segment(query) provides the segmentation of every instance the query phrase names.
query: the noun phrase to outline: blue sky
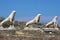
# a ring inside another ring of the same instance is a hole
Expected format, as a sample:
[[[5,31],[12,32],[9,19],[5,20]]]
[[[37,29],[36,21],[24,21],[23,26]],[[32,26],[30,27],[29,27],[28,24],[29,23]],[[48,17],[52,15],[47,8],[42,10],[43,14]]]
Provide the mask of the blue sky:
[[[11,11],[16,10],[16,14],[15,19],[20,20],[26,21],[30,20],[35,17],[38,13],[41,13],[42,15],[41,22],[47,22],[51,20],[53,20],[51,19],[55,16],[58,16],[58,23],[60,23],[59,21],[60,19],[60,0],[0,0],[0,16],[2,16],[6,18],[11,12]],[[48,19],[49,19],[49,20],[48,21]]]

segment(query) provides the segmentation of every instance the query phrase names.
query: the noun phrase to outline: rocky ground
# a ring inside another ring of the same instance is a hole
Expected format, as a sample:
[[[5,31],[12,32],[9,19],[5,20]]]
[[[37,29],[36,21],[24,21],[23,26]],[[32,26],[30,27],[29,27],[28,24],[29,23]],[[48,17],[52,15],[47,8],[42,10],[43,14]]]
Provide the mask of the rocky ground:
[[[58,33],[51,33],[53,34],[45,33],[46,32],[42,33],[39,31],[32,31],[34,30],[30,31],[28,31],[18,30],[20,31],[12,30],[7,31],[3,30],[5,31],[0,31],[0,40],[60,40],[60,33],[56,32]]]

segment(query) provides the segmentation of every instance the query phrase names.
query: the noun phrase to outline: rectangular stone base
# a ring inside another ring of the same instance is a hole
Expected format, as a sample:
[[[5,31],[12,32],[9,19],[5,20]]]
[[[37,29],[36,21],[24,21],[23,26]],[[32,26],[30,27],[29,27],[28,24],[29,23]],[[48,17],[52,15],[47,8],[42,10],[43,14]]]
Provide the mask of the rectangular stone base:
[[[49,31],[47,32],[52,31],[50,32],[55,31],[59,31],[59,29],[57,28],[31,28],[27,27],[23,29],[26,30],[31,30],[38,31],[38,30],[43,32],[44,31]]]
[[[45,31],[59,31],[59,29],[57,28],[41,28]]]

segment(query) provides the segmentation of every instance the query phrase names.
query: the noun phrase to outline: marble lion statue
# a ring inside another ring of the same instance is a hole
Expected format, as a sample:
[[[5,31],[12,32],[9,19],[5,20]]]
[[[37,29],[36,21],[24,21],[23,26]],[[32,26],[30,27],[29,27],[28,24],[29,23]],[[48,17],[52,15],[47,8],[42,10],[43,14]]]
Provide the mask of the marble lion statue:
[[[27,27],[32,24],[36,24],[39,23],[41,15],[42,14],[37,14],[37,16],[33,19],[29,21],[26,23],[26,27]]]
[[[8,22],[6,21],[10,21],[13,25],[14,21],[14,17],[16,13],[16,11],[14,9],[9,16],[1,22],[0,21],[0,26],[3,26],[3,23]]]
[[[57,18],[59,17],[55,16],[52,21],[51,21],[44,26],[49,27],[50,25],[54,25],[52,26],[57,27]]]

